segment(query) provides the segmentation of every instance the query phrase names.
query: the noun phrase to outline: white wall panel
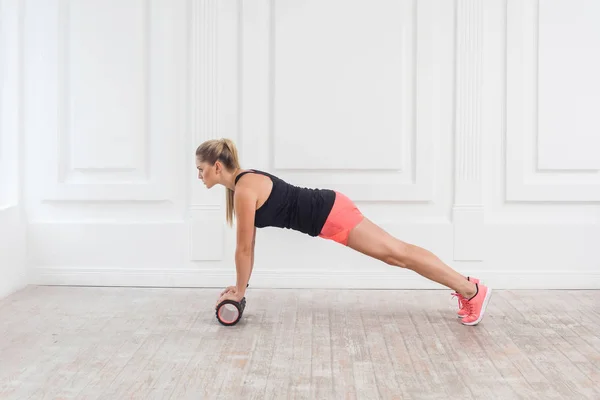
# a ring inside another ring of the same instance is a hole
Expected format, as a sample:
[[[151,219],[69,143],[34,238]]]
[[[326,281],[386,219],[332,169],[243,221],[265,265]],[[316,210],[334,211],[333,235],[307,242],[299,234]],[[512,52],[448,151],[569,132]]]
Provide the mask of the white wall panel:
[[[432,199],[434,183],[433,156],[434,127],[444,119],[448,104],[442,103],[445,96],[443,79],[452,72],[441,68],[452,66],[444,47],[444,24],[433,11],[434,2],[406,1],[394,3],[384,2],[365,3],[353,2],[302,3],[261,1],[242,8],[242,98],[241,135],[245,165],[270,170],[299,185],[327,187],[342,191],[357,201],[401,201],[424,202]],[[355,29],[358,20],[370,29]],[[450,5],[440,4],[443,10],[452,10]]]
[[[64,36],[59,38],[59,61],[61,72],[60,93],[65,121],[64,131],[65,163],[69,163],[74,170],[100,170],[107,172],[113,170],[139,170],[143,179],[146,174],[149,140],[147,122],[149,118],[148,101],[149,64],[148,54],[154,43],[150,42],[149,2],[143,0],[123,2],[122,1],[65,2],[60,7],[59,29]]]
[[[600,201],[600,174],[597,168],[598,162],[597,152],[592,149],[600,148],[600,136],[594,133],[598,124],[588,106],[578,107],[579,103],[597,104],[600,95],[596,92],[591,96],[596,80],[596,74],[574,62],[579,58],[588,60],[592,66],[598,56],[592,48],[597,48],[600,40],[597,27],[592,29],[587,17],[578,17],[583,28],[566,31],[560,28],[560,20],[571,21],[570,25],[576,25],[576,19],[570,18],[568,13],[558,15],[562,8],[578,5],[579,14],[600,15],[598,7],[591,2],[572,2],[557,0],[539,3],[535,0],[519,1],[509,0],[507,6],[507,51],[506,55],[507,115],[506,141],[507,195],[509,201],[548,201],[579,202]],[[566,53],[562,52],[564,40],[571,40],[573,49]],[[561,90],[565,84],[554,82],[568,80],[571,90]],[[554,40],[558,30],[567,37],[558,41]],[[575,95],[573,87],[582,87]],[[548,13],[539,10],[550,9]],[[571,121],[567,127],[564,121]],[[577,54],[573,59],[568,55]]]
[[[123,3],[114,1],[31,0],[25,3],[24,86],[26,162],[24,187],[27,213],[30,221],[29,248],[39,282],[66,282],[61,276],[89,276],[91,268],[114,277],[110,282],[117,284],[119,275],[135,275],[136,271],[177,266],[184,267],[188,248],[186,214],[187,174],[193,166],[193,157],[185,142],[186,137],[187,1],[149,0]]]
[[[399,237],[424,245],[448,260],[452,260],[451,191],[452,181],[451,154],[445,151],[452,146],[453,8],[452,3],[435,1],[373,2],[366,6],[356,2],[301,3],[260,1],[240,7],[241,100],[239,142],[244,167],[266,169],[299,186],[334,188],[349,195],[368,216]],[[426,282],[417,280],[409,273],[381,265],[337,245],[286,231],[266,229],[258,231],[257,258],[265,267],[252,279],[259,284],[356,286],[367,285],[393,286],[404,280],[408,286],[432,287]],[[357,125],[352,121],[374,121],[388,111],[376,106],[381,102],[396,109],[389,135],[378,131],[376,121],[358,134],[348,135],[346,127]],[[369,36],[379,29],[374,21],[385,20],[389,15],[396,16],[391,34]],[[373,52],[392,61],[393,68],[369,61]],[[314,20],[318,21],[320,41],[311,42]],[[356,67],[344,60],[363,55],[366,60]],[[319,95],[331,99],[329,108],[319,107]],[[363,20],[363,29],[351,24],[338,23],[340,18],[345,21]],[[307,48],[298,44],[304,37],[311,43]],[[320,68],[334,83],[314,71]],[[319,126],[329,124],[337,127],[324,131]],[[356,95],[347,96],[354,86],[359,88]],[[367,6],[369,19],[362,19]],[[282,279],[272,280],[280,272]],[[296,124],[305,124],[299,131]],[[337,109],[347,111],[344,116]],[[319,148],[309,153],[312,146]]]
[[[288,1],[271,2],[271,28],[269,32],[271,45],[271,99],[273,126],[274,165],[277,169],[402,171],[406,169],[410,161],[405,159],[413,129],[415,41],[415,2],[411,0],[384,3],[357,1]],[[367,25],[370,29],[356,29]]]
[[[600,288],[600,252],[596,244],[600,241],[600,203],[596,197],[597,177],[594,171],[585,171],[556,164],[549,170],[539,164],[539,151],[548,146],[541,138],[551,129],[558,131],[542,120],[556,118],[551,114],[559,111],[541,107],[541,96],[556,89],[543,87],[551,84],[540,79],[541,74],[561,68],[571,77],[579,73],[578,66],[571,63],[565,58],[560,66],[550,65],[540,55],[542,51],[562,58],[560,46],[554,48],[552,40],[544,37],[552,30],[553,21],[542,16],[546,7],[576,7],[579,16],[593,11],[582,4],[565,1],[515,1],[494,0],[484,4],[484,34],[487,42],[482,51],[484,64],[482,125],[485,133],[483,151],[483,189],[485,209],[485,265],[496,284],[513,287]],[[575,35],[570,36],[574,43],[595,41],[597,47],[600,39]],[[571,35],[570,29],[550,35],[562,34]],[[568,138],[570,133],[560,132]],[[587,145],[596,145],[594,140]]]
[[[555,1],[543,1],[539,6],[537,18],[538,54],[537,66],[538,78],[538,118],[537,167],[542,170],[588,170],[599,178],[600,164],[600,121],[597,116],[600,99],[600,54],[599,50],[600,32],[600,2],[593,0]]]
[[[85,203],[94,202],[101,208],[113,208],[119,203],[124,207],[145,205],[150,210],[181,218],[185,191],[184,164],[181,158],[185,134],[182,123],[184,100],[185,27],[179,26],[185,13],[185,2],[143,1],[127,3],[98,1],[84,2],[61,0],[46,2],[29,1],[27,12],[26,74],[28,78],[25,87],[28,117],[26,123],[29,162],[28,177],[29,210],[36,220],[58,218],[65,202],[69,203],[67,208],[80,207]],[[83,210],[82,218],[102,218],[100,213],[90,214]]]

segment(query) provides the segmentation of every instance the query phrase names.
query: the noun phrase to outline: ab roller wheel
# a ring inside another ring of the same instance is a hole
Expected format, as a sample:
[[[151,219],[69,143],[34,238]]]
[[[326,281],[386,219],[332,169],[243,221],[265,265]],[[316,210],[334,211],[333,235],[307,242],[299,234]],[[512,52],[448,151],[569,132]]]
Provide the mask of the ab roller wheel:
[[[227,326],[231,326],[237,324],[242,317],[246,304],[246,300],[244,296],[240,302],[238,302],[231,300],[225,300],[218,305],[216,311],[216,317],[219,322],[223,325]]]
[[[216,309],[216,317],[219,322],[223,325],[228,326],[232,326],[238,323],[242,316],[246,305],[246,301],[245,297],[239,302],[232,300],[224,300],[223,302],[219,303]],[[246,287],[250,286],[247,283]]]

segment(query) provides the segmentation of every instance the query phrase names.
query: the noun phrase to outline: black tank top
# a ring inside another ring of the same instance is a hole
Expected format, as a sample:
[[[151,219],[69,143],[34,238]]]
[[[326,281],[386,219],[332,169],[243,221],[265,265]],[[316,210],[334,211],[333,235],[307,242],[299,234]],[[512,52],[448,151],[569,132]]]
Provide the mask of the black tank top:
[[[272,190],[265,203],[255,211],[255,226],[261,228],[270,226],[290,229],[305,233],[311,236],[316,236],[320,233],[333,206],[336,195],[334,191],[329,189],[314,189],[295,186],[269,173],[253,169],[239,174],[235,180],[235,185],[241,177],[248,173],[258,173],[269,177],[273,183]]]

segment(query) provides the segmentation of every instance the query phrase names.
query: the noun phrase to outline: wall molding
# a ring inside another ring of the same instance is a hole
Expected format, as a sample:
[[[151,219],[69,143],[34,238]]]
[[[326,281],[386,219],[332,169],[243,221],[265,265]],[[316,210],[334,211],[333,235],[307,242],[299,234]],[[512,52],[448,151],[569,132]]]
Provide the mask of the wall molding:
[[[482,128],[482,82],[483,60],[482,52],[483,34],[483,4],[476,0],[457,0],[456,53],[456,154],[457,196],[459,203],[464,203],[474,199],[480,199],[481,190]],[[475,187],[470,191],[465,187],[470,181]],[[465,196],[465,200],[460,199]]]
[[[219,138],[219,105],[218,101],[219,77],[219,60],[218,56],[219,42],[219,0],[189,1],[189,65],[188,120],[190,136],[190,150],[195,149],[201,143],[210,139]],[[208,191],[197,178],[197,170],[190,181],[191,189],[191,198],[188,206],[189,222],[189,260],[194,261],[220,261],[224,256],[224,195],[225,191],[218,186]]]
[[[453,210],[454,234],[454,260],[476,261],[484,259],[484,217],[482,175],[482,116],[483,32],[483,3],[477,0],[456,0],[456,28],[455,113],[455,194]]]

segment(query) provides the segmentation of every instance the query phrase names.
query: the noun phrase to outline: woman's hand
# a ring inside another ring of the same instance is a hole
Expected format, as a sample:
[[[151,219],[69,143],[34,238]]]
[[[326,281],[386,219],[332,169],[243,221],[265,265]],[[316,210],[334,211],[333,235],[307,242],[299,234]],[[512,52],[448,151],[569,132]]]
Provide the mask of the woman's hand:
[[[234,290],[225,292],[226,293],[222,294],[215,305],[215,309],[216,309],[218,305],[222,302],[226,300],[232,300],[237,302],[241,301],[243,296],[239,294],[235,288],[234,286]]]
[[[235,286],[229,286],[221,292],[219,296],[223,296],[225,294],[229,292],[237,292],[237,287]]]

